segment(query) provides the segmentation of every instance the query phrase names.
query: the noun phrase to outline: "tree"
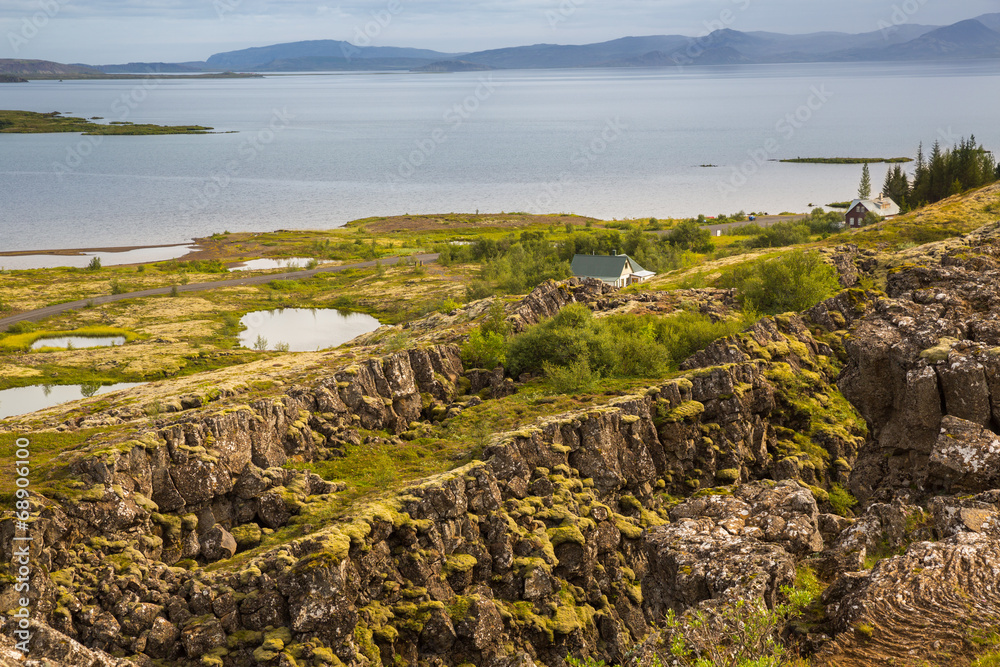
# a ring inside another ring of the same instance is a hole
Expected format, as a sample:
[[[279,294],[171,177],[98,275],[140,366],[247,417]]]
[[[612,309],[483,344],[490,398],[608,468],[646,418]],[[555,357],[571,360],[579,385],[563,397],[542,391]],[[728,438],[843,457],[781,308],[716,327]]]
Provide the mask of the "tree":
[[[700,228],[697,221],[687,220],[678,225],[666,236],[669,244],[696,252],[710,252],[712,248],[711,239],[711,233],[707,230]]]
[[[907,209],[907,205],[910,195],[910,184],[906,175],[901,166],[897,164],[891,170],[887,171],[886,178],[883,185],[882,194],[896,202],[903,210]]]
[[[868,163],[866,162],[863,166],[862,176],[859,187],[858,195],[860,199],[869,199],[871,196],[871,178]]]

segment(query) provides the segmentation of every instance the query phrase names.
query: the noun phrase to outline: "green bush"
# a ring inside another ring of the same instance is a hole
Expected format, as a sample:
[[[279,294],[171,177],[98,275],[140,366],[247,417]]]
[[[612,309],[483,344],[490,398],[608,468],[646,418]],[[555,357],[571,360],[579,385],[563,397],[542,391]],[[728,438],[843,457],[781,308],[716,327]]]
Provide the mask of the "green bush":
[[[719,281],[720,286],[736,288],[741,303],[747,308],[756,309],[766,314],[777,314],[792,311],[798,312],[808,309],[840,289],[835,268],[824,262],[817,251],[794,251],[776,258],[739,266],[722,276]]]
[[[588,344],[593,340],[593,331],[589,325],[593,315],[585,306],[578,304],[570,304],[562,309],[556,316],[533,327],[511,340],[507,352],[507,367],[514,378],[525,372],[540,372],[544,362],[561,366],[568,366],[589,353]]]
[[[795,223],[777,223],[768,227],[760,227],[760,232],[744,242],[748,248],[761,248],[782,247],[809,242],[810,228],[807,224]]]
[[[544,361],[542,369],[553,392],[559,394],[570,394],[585,393],[591,391],[599,378],[591,369],[586,356],[584,356],[566,366],[558,366]]]
[[[468,340],[461,348],[462,361],[466,368],[478,368],[491,370],[505,363],[507,354],[506,349],[506,343],[503,336],[495,332],[484,332],[479,327],[471,332]]]
[[[101,260],[99,256],[94,256],[90,261],[87,267],[88,270],[93,271],[97,271],[102,268],[102,264]]]
[[[615,315],[598,319],[582,304],[569,304],[553,317],[527,330],[509,341],[507,353],[507,367],[514,378],[525,372],[534,373],[545,371],[550,376],[553,368],[570,368],[585,359],[589,371],[596,377],[647,378],[661,377],[680,362],[718,338],[737,333],[756,320],[756,313],[748,312],[738,319],[714,322],[707,316],[691,312],[684,312],[666,317],[627,315]],[[579,374],[582,370],[578,365],[574,370]]]
[[[700,227],[698,222],[693,220],[685,220],[677,225],[667,236],[667,240],[671,245],[696,252],[710,252],[712,249],[711,236],[711,232]]]
[[[35,330],[35,324],[27,321],[22,321],[10,325],[7,329],[7,333],[16,335],[29,333]]]
[[[835,514],[846,517],[852,515],[850,509],[859,503],[857,499],[840,485],[833,484],[829,492],[829,501]]]
[[[787,600],[769,609],[762,600],[739,600],[734,603],[722,603],[709,614],[703,611],[690,612],[679,618],[672,610],[668,612],[666,623],[652,656],[646,655],[638,663],[644,665],[681,665],[687,667],[779,667],[797,664],[798,660],[782,641],[782,631],[790,619],[800,614],[815,598],[809,591],[784,587],[781,591]]]

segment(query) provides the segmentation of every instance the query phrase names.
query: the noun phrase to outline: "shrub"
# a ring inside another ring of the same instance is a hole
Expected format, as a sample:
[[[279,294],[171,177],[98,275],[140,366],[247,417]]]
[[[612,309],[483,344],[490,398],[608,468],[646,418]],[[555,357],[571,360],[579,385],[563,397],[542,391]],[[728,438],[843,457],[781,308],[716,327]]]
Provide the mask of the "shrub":
[[[584,356],[566,366],[559,366],[543,361],[542,369],[553,392],[559,394],[569,394],[584,393],[592,390],[599,376],[592,371],[587,358]]]
[[[835,514],[846,517],[853,515],[849,510],[859,502],[854,496],[838,484],[833,484],[829,493],[829,501]]]
[[[736,287],[741,303],[747,308],[757,309],[766,314],[776,314],[792,311],[799,312],[807,309],[826,298],[839,289],[836,269],[825,263],[817,251],[794,251],[776,258],[740,266],[723,275],[719,282],[722,287]]]
[[[460,304],[452,299],[445,299],[441,303],[437,309],[441,314],[447,314],[455,310],[460,307]]]
[[[102,264],[101,260],[99,256],[94,256],[90,261],[87,267],[88,270],[93,271],[97,271],[102,268]]]
[[[673,366],[718,338],[739,332],[756,319],[756,314],[749,310],[739,319],[714,322],[707,316],[689,311],[667,317],[619,315],[596,319],[586,307],[580,304],[569,304],[554,317],[544,321],[510,340],[508,347],[507,366],[514,378],[525,372],[533,373],[555,368],[568,368],[585,359],[590,372],[596,377],[650,378],[662,376]]]
[[[34,323],[26,321],[22,321],[10,325],[7,329],[7,333],[14,334],[22,334],[29,333],[35,329]]]
[[[662,319],[660,325],[663,329],[659,336],[671,351],[672,358],[678,362],[685,360],[693,354],[718,339],[735,334],[752,325],[759,319],[759,314],[751,308],[745,308],[738,320],[722,320],[714,322],[708,317],[699,313],[683,312]]]
[[[473,301],[486,298],[492,295],[494,291],[489,282],[482,280],[473,280],[466,288],[466,301]]]
[[[814,596],[808,591],[784,587],[781,592],[786,596],[786,601],[769,610],[762,600],[740,600],[734,603],[722,603],[710,611],[699,610],[679,617],[671,610],[651,660],[644,660],[641,664],[669,664],[697,667],[729,666],[734,667],[777,667],[794,664],[798,661],[781,641],[781,632],[789,620],[812,602]]]
[[[593,337],[593,333],[589,326],[593,314],[582,304],[570,304],[562,309],[556,316],[533,327],[512,339],[508,347],[507,357],[508,367],[512,376],[516,377],[525,372],[540,372],[544,362],[561,366],[568,366],[588,353],[588,343]]]
[[[491,304],[481,327],[483,333],[495,333],[500,335],[505,339],[510,336],[511,330],[511,326],[506,319],[506,312],[503,301],[499,299],[495,299]]]
[[[809,225],[798,223],[777,223],[768,227],[761,227],[759,232],[744,242],[748,248],[760,248],[781,247],[809,242],[810,230]]]
[[[711,232],[700,227],[698,222],[693,220],[687,220],[677,225],[667,236],[668,242],[672,245],[696,252],[710,252],[712,248],[711,237]]]
[[[117,278],[110,280],[110,286],[111,294],[115,295],[119,294],[123,294],[128,292],[128,288],[120,283],[118,279]]]
[[[507,355],[506,344],[504,337],[495,332],[484,332],[480,327],[472,331],[467,342],[461,347],[461,354],[464,365],[469,368],[479,368],[491,370],[505,363]]]

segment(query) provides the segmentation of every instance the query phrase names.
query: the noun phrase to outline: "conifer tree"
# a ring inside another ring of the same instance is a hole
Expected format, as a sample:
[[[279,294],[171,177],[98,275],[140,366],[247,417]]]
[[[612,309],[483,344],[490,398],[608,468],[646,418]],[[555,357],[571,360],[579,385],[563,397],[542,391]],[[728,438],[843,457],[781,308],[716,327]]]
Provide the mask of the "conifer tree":
[[[863,166],[863,170],[858,193],[859,199],[869,199],[871,196],[871,178],[867,161]]]

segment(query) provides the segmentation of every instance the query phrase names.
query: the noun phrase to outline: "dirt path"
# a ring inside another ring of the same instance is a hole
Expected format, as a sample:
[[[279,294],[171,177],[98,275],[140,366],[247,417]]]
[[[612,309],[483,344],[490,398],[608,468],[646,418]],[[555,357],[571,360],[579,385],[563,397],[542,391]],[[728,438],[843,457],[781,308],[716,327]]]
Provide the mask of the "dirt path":
[[[176,285],[177,292],[197,292],[230,287],[265,284],[274,280],[302,279],[323,273],[334,273],[352,269],[369,268],[375,267],[379,261],[386,266],[395,265],[404,258],[392,257],[378,260],[335,266],[281,273],[273,273],[234,279]],[[25,321],[36,321],[74,309],[79,309],[89,305],[100,305],[135,298],[170,295],[174,287],[163,287],[113,295],[103,295],[75,301],[58,304],[0,319],[0,331],[4,331],[8,326]],[[429,254],[415,255],[411,257],[424,263],[437,261],[439,254]]]

